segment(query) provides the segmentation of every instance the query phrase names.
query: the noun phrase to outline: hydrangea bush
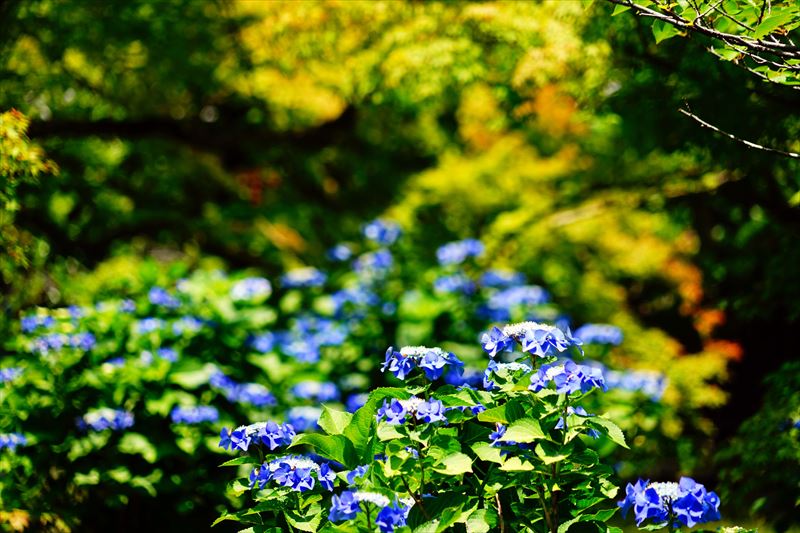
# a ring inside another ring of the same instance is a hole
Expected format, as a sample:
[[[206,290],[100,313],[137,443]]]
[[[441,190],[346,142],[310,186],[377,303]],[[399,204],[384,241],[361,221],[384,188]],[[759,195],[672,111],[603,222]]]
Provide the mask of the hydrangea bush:
[[[605,524],[617,511],[611,500],[617,494],[610,467],[603,464],[592,445],[599,438],[627,448],[622,431],[611,419],[590,413],[581,405],[588,396],[607,389],[601,369],[576,363],[572,358],[581,356],[581,341],[554,326],[526,321],[491,330],[480,341],[489,359],[483,377],[484,391],[464,383],[453,386],[443,375],[463,376],[464,363],[455,354],[437,347],[413,346],[387,350],[381,370],[402,381],[403,386],[372,390],[365,405],[352,414],[325,406],[318,422],[322,433],[294,433],[294,428],[267,422],[222,431],[220,447],[246,452],[224,464],[237,467],[243,476],[230,484],[235,493],[251,492],[252,504],[237,512],[224,514],[217,522],[231,520],[253,525],[253,530],[354,531],[444,531],[460,523],[470,531],[564,531],[571,525],[584,522],[604,531],[614,529]]]

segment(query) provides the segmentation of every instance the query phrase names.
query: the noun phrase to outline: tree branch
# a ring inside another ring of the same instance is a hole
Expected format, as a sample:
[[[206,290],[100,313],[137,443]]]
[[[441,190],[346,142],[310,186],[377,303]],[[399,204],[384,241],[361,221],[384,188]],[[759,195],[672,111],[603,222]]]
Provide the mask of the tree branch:
[[[685,108],[679,108],[678,111],[696,121],[703,127],[710,129],[731,139],[749,147],[793,158],[800,159],[800,153],[790,152],[764,146],[738,137],[732,134],[722,130],[715,126],[705,121],[696,115],[692,113],[687,103]]]

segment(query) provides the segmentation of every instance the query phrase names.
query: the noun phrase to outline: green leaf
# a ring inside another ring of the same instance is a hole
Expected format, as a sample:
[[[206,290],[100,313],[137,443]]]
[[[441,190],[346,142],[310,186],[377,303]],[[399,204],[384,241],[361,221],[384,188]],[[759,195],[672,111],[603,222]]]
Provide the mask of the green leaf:
[[[521,443],[529,443],[539,439],[547,438],[540,425],[537,419],[529,418],[523,418],[511,424],[502,439]]]
[[[244,455],[229,460],[219,465],[220,467],[233,466],[237,466],[245,464],[257,464],[260,462],[257,458],[248,455]]]
[[[752,37],[760,39],[772,33],[783,26],[791,24],[799,19],[800,19],[800,16],[797,11],[791,10],[779,10],[775,9],[772,14],[766,17],[759,25],[755,27]]]
[[[501,455],[501,449],[496,447],[491,446],[491,444],[487,442],[477,442],[471,446],[474,453],[482,460],[499,464],[503,464],[505,460]]]
[[[624,435],[621,429],[611,420],[601,417],[596,417],[590,420],[587,420],[587,424],[596,426],[608,436],[611,441],[625,448],[629,448],[626,443]]]
[[[302,531],[311,532],[316,532],[323,518],[322,507],[318,503],[309,508],[309,512],[304,514],[291,510],[284,511],[284,516],[289,524],[293,527]]]
[[[524,417],[525,413],[524,409],[518,400],[512,400],[503,405],[489,409],[478,414],[478,419],[483,422],[487,422],[507,424]]]
[[[652,30],[656,43],[658,44],[667,39],[682,34],[675,26],[661,20],[655,20],[652,26]]]
[[[448,475],[460,475],[465,473],[472,472],[472,461],[469,456],[460,452],[448,455],[441,459],[433,469],[437,472]]]
[[[496,527],[498,520],[497,512],[494,509],[491,508],[487,509],[477,509],[470,514],[466,522],[466,527],[467,533],[487,533],[495,527]]]
[[[531,471],[535,469],[535,466],[530,462],[526,460],[524,461],[518,457],[511,457],[506,460],[504,464],[500,466],[500,470],[513,472],[518,471]]]
[[[631,9],[631,8],[632,7],[623,5],[617,4],[614,9],[611,16],[615,16],[625,12]]]
[[[552,464],[563,460],[569,457],[569,452],[568,447],[562,447],[546,441],[537,445],[535,449],[536,455],[541,458],[545,464]]]
[[[196,370],[172,373],[169,380],[185,389],[195,389],[203,385],[207,384],[209,379],[216,369],[213,365],[209,363]]]
[[[290,449],[302,445],[307,445],[313,447],[318,454],[324,457],[338,462],[349,468],[354,468],[358,463],[358,457],[352,442],[342,435],[299,434],[290,445]]]
[[[122,438],[118,447],[119,451],[123,453],[142,456],[148,463],[154,463],[158,457],[157,449],[145,436],[137,433],[126,433]]]
[[[348,412],[332,409],[323,404],[323,411],[319,419],[318,424],[324,431],[331,435],[342,435],[354,416]]]

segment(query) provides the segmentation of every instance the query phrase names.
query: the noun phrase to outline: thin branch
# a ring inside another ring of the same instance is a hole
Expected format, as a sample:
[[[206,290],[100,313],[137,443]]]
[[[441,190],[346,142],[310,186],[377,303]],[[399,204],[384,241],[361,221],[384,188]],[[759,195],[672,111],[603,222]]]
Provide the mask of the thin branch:
[[[790,152],[764,146],[738,137],[730,133],[726,132],[711,124],[705,121],[696,115],[692,113],[687,103],[686,108],[687,109],[679,108],[678,111],[696,121],[703,127],[710,129],[731,139],[752,148],[793,158],[800,159],[800,153]]]
[[[505,522],[502,509],[501,501],[499,496],[499,492],[495,494],[495,499],[497,507],[499,521],[500,529],[500,533],[505,533],[506,529],[505,526]]]

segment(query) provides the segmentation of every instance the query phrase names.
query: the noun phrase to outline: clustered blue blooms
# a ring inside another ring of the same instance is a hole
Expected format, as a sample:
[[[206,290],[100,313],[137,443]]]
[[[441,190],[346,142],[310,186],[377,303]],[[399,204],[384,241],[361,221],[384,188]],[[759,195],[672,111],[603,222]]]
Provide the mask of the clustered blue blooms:
[[[0,451],[4,448],[8,449],[12,452],[15,452],[17,447],[27,445],[27,438],[23,434],[19,433],[11,433],[7,434],[0,434]]]
[[[354,519],[361,512],[366,510],[361,505],[371,504],[379,508],[375,523],[383,533],[392,533],[396,527],[406,526],[407,516],[414,501],[401,500],[395,495],[393,500],[382,494],[374,492],[346,490],[339,495],[333,495],[329,516],[329,521],[336,522]]]
[[[338,346],[345,342],[349,333],[345,325],[326,318],[310,316],[300,316],[293,321],[288,331],[282,331],[274,333],[274,342],[284,354],[301,362],[310,363],[318,362],[320,356],[320,349],[325,346]]]
[[[579,350],[582,343],[580,339],[574,338],[568,330],[566,332],[554,326],[531,321],[518,323],[506,325],[501,329],[495,326],[488,333],[484,333],[481,337],[481,344],[484,350],[492,357],[496,357],[499,353],[512,350],[516,343],[520,344],[523,351],[541,357],[558,356],[573,346]]]
[[[462,264],[468,257],[478,257],[484,253],[484,245],[478,239],[465,239],[458,241],[450,242],[438,248],[436,253],[439,264],[444,266],[449,265]]]
[[[480,278],[480,285],[489,288],[506,288],[521,285],[525,283],[525,276],[519,272],[503,270],[487,270]]]
[[[460,273],[448,275],[438,277],[434,282],[434,291],[438,293],[461,293],[466,295],[470,295],[474,293],[476,289],[475,283],[465,275]]]
[[[169,294],[164,288],[155,286],[151,288],[148,294],[148,299],[151,304],[171,309],[177,309],[181,304],[179,299],[174,296]]]
[[[337,400],[340,394],[337,386],[333,383],[329,382],[307,381],[296,383],[291,389],[291,393],[298,398],[310,400],[314,400],[320,402],[328,402]]]
[[[32,341],[31,351],[43,355],[60,351],[64,348],[72,348],[84,351],[90,351],[96,344],[96,340],[94,334],[88,333],[62,334],[55,333],[44,335],[37,338]]]
[[[393,399],[389,402],[384,400],[382,406],[376,411],[376,418],[379,423],[384,420],[391,425],[400,425],[405,423],[407,416],[412,417],[419,421],[427,423],[440,422],[446,422],[445,409],[441,401],[434,399],[427,400],[416,397],[412,397],[406,400]]]
[[[364,236],[368,239],[382,246],[388,246],[394,243],[401,235],[401,230],[399,225],[392,221],[377,219],[366,224],[362,230]]]
[[[452,353],[445,351],[438,347],[412,346],[406,346],[397,351],[390,347],[386,350],[385,361],[381,368],[382,373],[388,370],[397,378],[403,380],[417,367],[421,368],[429,380],[439,379],[447,367],[450,372],[461,374],[464,366],[463,362]]]
[[[303,288],[318,287],[323,285],[327,279],[326,274],[313,267],[304,267],[291,270],[284,274],[281,278],[281,283],[284,288]]]
[[[248,301],[256,299],[263,299],[269,297],[272,292],[272,287],[270,283],[267,279],[260,277],[249,277],[241,280],[235,283],[231,289],[231,298],[235,301]]]
[[[647,396],[653,401],[659,401],[662,397],[667,386],[667,379],[663,374],[654,371],[638,370],[619,371],[613,370],[603,369],[603,373],[607,386],[612,389],[618,389],[633,392],[640,392]]]
[[[291,424],[299,431],[306,431],[317,427],[317,422],[322,412],[321,408],[312,406],[291,407],[287,412],[287,421]]]
[[[171,418],[173,423],[178,424],[197,424],[205,422],[216,422],[219,418],[218,410],[212,406],[193,406],[187,407],[177,406],[171,410]]]
[[[156,354],[158,358],[169,362],[176,362],[178,359],[178,354],[176,350],[172,348],[168,347],[164,347],[156,349]],[[152,363],[153,359],[153,354],[149,351],[143,351],[140,355],[140,359],[143,364],[148,365]]]
[[[574,332],[575,337],[579,338],[586,344],[600,344],[617,346],[621,344],[623,339],[622,331],[618,327],[607,324],[585,324]]]
[[[353,413],[366,404],[369,398],[369,393],[355,393],[357,394],[352,394],[346,399],[345,406],[347,411]]]
[[[271,450],[290,445],[296,434],[295,428],[290,424],[279,424],[272,421],[255,423],[245,426],[240,426],[232,430],[225,428],[221,429],[219,447],[228,450],[240,450],[246,452],[252,444],[262,444]]]
[[[22,369],[18,367],[9,367],[0,369],[0,383],[6,383],[14,380],[22,375]]]
[[[22,318],[20,322],[22,332],[26,333],[30,333],[39,328],[48,329],[55,325],[55,321],[53,317],[49,316],[41,316],[31,315]]]
[[[366,287],[361,285],[356,286],[342,289],[331,294],[331,298],[334,309],[334,313],[338,316],[341,316],[345,310],[349,307],[351,311],[357,311],[363,308],[375,306],[380,303],[380,297]]]
[[[560,394],[571,394],[577,392],[586,393],[596,387],[608,391],[602,372],[599,368],[585,365],[580,365],[570,360],[561,363],[542,365],[531,378],[530,390],[537,392],[547,387],[552,382],[555,386],[556,391]]]
[[[276,398],[265,386],[255,383],[246,383],[242,384],[238,383],[220,371],[215,371],[208,380],[211,387],[221,391],[229,401],[237,403],[248,404],[258,407],[272,406],[277,404]]]
[[[109,408],[102,408],[87,413],[76,422],[79,429],[84,430],[103,431],[109,429],[115,431],[120,431],[132,427],[134,423],[134,415],[130,412],[122,410],[117,410]]]
[[[535,285],[519,285],[501,289],[491,295],[485,305],[480,306],[478,310],[478,314],[483,317],[493,321],[505,321],[510,320],[513,311],[520,308],[528,309],[543,305],[550,301],[550,294],[544,289]]]
[[[165,321],[159,318],[151,317],[147,317],[134,322],[133,328],[136,333],[141,335],[163,330],[166,325]]]
[[[707,491],[703,485],[688,477],[682,477],[679,482],[651,482],[639,479],[636,484],[627,483],[625,500],[618,502],[624,519],[630,509],[634,509],[636,524],[640,527],[649,519],[653,525],[680,527],[684,526],[689,527],[722,519],[719,510],[720,500],[716,493]]]
[[[391,253],[388,249],[380,249],[375,251],[365,253],[361,255],[353,261],[353,268],[355,272],[362,275],[375,277],[380,276],[390,269],[393,263],[393,257]]]
[[[326,254],[328,258],[334,261],[342,262],[346,261],[351,258],[353,254],[353,250],[348,244],[341,243],[334,246],[328,250]]]
[[[204,321],[196,317],[190,316],[184,316],[179,318],[172,323],[172,328],[173,334],[179,336],[185,333],[195,333],[201,330],[205,324]]]
[[[254,488],[257,484],[259,489],[263,489],[269,481],[273,481],[277,484],[297,492],[305,492],[314,488],[315,478],[326,489],[332,492],[336,477],[335,473],[328,463],[324,462],[320,464],[309,457],[298,455],[290,455],[271,460],[255,468],[250,474],[250,487]]]

